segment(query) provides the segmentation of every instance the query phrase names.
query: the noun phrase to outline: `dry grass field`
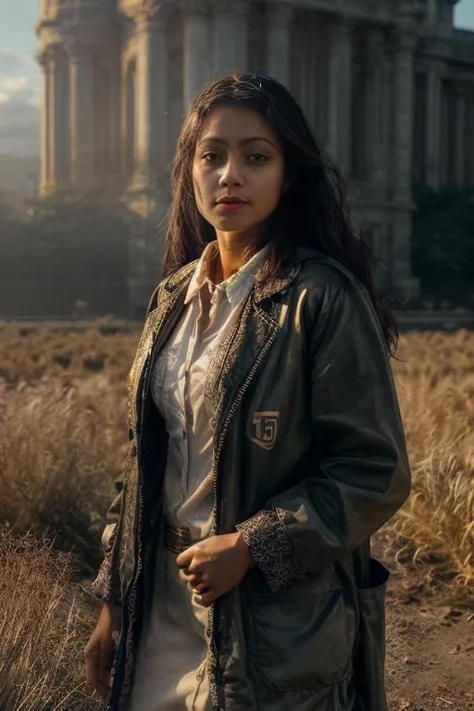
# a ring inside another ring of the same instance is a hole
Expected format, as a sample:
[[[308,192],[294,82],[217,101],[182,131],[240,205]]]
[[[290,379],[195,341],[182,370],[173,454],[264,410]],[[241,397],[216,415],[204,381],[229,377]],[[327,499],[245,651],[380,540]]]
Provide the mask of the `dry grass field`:
[[[94,331],[59,333],[45,327],[31,330],[0,324],[0,569],[3,575],[0,584],[0,711],[94,711],[102,706],[91,697],[83,681],[82,650],[93,625],[99,606],[85,594],[80,583],[91,576],[100,559],[99,536],[103,519],[127,444],[125,381],[139,334]],[[474,565],[474,333],[460,332],[455,334],[415,333],[403,336],[397,362],[394,367],[413,471],[413,495],[400,513],[378,538],[381,555],[394,566],[393,616],[404,611],[394,603],[436,606],[442,603],[457,615],[458,606],[474,642],[473,601]],[[456,682],[452,698],[449,690],[428,698],[429,691],[405,689],[397,658],[390,692],[393,711],[417,711],[450,708],[460,711],[474,707],[474,696],[469,697],[469,683]],[[398,658],[403,626],[414,612],[409,612],[389,633]],[[474,672],[471,651],[466,647],[463,663]],[[427,698],[424,705],[414,705],[414,697]],[[417,637],[424,632],[415,626]]]

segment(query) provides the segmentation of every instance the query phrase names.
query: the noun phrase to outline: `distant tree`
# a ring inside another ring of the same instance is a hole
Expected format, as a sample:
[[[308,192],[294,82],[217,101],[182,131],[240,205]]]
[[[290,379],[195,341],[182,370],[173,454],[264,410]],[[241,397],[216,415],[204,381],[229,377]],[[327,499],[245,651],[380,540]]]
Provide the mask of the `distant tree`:
[[[43,212],[34,228],[40,249],[46,261],[44,267],[51,275],[56,274],[58,269],[64,274],[69,274],[71,278],[99,279],[104,278],[108,280],[125,277],[128,267],[128,239],[129,231],[125,212],[121,205],[115,202],[106,203],[90,198],[67,203],[59,202],[50,205],[48,212]]]
[[[7,198],[4,192],[0,190],[0,229],[4,228],[6,223],[10,223],[13,219],[14,215],[14,211],[13,207]]]
[[[115,204],[104,204],[98,201],[48,202],[46,206],[40,204],[29,222],[20,223],[0,200],[0,230],[1,270],[19,278],[27,278],[41,273],[51,278],[64,277],[73,279],[84,277],[89,279],[100,278],[112,279],[126,276],[128,261],[128,224],[122,207]]]
[[[123,314],[127,298],[127,280],[129,257],[129,217],[124,207],[118,202],[90,195],[72,200],[40,201],[35,205],[30,205],[27,219],[19,220],[4,202],[0,201],[0,279],[4,285],[1,291],[3,303],[10,303],[10,299],[16,299],[18,293],[27,291],[31,296],[31,300],[43,301],[48,314],[55,313],[56,303],[69,313],[73,311],[76,302],[90,303],[92,312],[95,304],[113,303]],[[5,286],[7,282],[12,285],[10,290]]]
[[[25,225],[21,223],[13,207],[4,193],[0,191],[0,276],[11,274],[11,267],[18,262],[18,258],[23,252],[23,245],[25,238]]]
[[[413,235],[413,267],[415,275],[421,279],[422,293],[432,295],[436,301],[446,300],[458,305],[474,307],[474,190],[446,190],[437,191],[420,189],[415,192],[416,207]]]

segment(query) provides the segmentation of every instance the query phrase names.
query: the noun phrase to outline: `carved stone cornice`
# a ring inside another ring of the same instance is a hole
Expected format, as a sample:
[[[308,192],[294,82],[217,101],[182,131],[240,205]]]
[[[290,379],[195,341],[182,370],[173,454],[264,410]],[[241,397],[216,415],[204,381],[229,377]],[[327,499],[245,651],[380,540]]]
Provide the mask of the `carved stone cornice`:
[[[66,49],[71,60],[77,64],[86,64],[91,62],[92,58],[91,48],[90,45],[74,37],[68,37],[64,43],[65,49]]]
[[[368,68],[374,69],[372,68],[383,66],[387,58],[387,38],[386,33],[383,28],[377,27],[372,30],[368,35],[367,52]]]
[[[269,6],[269,12],[274,20],[278,24],[285,24],[289,22],[293,16],[296,4],[295,0],[277,0]]]
[[[390,39],[390,50],[397,54],[404,54],[413,53],[419,41],[416,25],[413,23],[401,23],[393,26]]]
[[[135,23],[136,28],[138,32],[146,31],[154,27],[164,26],[175,8],[174,4],[172,2],[168,1],[155,2],[155,0],[145,0],[144,4],[136,9],[132,16]]]
[[[37,60],[39,64],[44,70],[51,71],[57,68],[60,62],[64,60],[64,54],[61,50],[63,46],[57,43],[53,43],[38,52],[37,56]]]
[[[36,57],[37,61],[40,66],[44,71],[48,71],[54,63],[52,48],[51,46],[37,53]]]
[[[357,27],[357,20],[353,17],[344,15],[340,15],[334,19],[330,26],[330,30],[328,36],[328,42],[352,42],[355,31]]]
[[[229,15],[239,17],[248,15],[250,3],[249,0],[211,0],[215,13],[219,15]]]
[[[210,5],[209,0],[181,0],[180,7],[183,13],[187,16],[208,16],[210,9]]]

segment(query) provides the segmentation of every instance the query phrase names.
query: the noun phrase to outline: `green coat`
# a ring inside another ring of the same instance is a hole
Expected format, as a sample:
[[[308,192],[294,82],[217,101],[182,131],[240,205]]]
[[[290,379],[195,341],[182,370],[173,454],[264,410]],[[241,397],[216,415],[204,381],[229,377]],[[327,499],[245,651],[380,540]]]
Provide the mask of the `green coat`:
[[[345,268],[315,252],[300,250],[292,265],[271,281],[257,282],[244,305],[242,315],[209,373],[207,394],[215,440],[215,481],[214,534],[245,530],[257,565],[236,589],[216,602],[210,610],[210,684],[214,711],[384,711],[384,595],[388,571],[370,556],[370,536],[397,512],[410,492],[410,474],[404,435],[386,344],[366,290]],[[148,384],[153,364],[183,313],[185,292],[197,263],[192,263],[160,284],[153,297],[129,381],[130,450],[117,500],[112,505],[104,538],[107,555],[94,589],[102,597],[122,603],[122,629],[115,661],[115,676],[110,711],[122,708],[129,692],[144,609],[149,604],[157,538],[162,524],[162,493],[167,447],[165,422],[152,403]]]

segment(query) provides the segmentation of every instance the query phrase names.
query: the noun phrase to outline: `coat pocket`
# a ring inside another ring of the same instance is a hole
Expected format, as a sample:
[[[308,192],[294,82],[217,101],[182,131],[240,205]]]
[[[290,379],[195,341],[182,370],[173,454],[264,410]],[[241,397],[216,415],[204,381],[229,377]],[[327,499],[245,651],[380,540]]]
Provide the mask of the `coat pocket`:
[[[385,607],[386,589],[390,573],[378,560],[371,559],[368,583],[358,587],[359,618],[359,628],[357,645],[354,658],[354,681],[357,697],[355,711],[386,711],[387,705],[385,690],[384,668],[385,660]]]
[[[304,594],[272,597],[250,597],[253,641],[251,651],[257,671],[266,684],[275,690],[282,691],[315,688],[334,684],[350,676],[352,672],[352,657],[357,628],[357,614],[342,588],[338,586],[317,593],[307,589]]]

